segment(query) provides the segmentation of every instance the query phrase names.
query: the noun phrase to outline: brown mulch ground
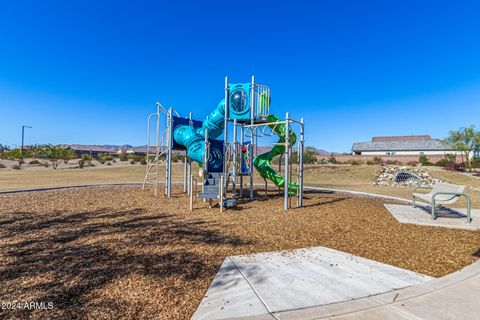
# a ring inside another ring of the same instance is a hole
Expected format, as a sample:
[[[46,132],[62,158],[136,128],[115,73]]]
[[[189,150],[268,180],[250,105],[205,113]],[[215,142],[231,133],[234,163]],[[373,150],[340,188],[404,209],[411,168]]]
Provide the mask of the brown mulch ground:
[[[399,224],[382,206],[386,201],[335,193],[308,193],[304,208],[283,212],[281,197],[242,203],[237,210],[229,210],[220,215],[218,209],[203,208],[189,213],[187,198],[177,193],[172,199],[154,198],[150,192],[143,192],[137,187],[107,187],[0,195],[0,303],[33,301],[40,302],[53,302],[53,310],[36,310],[22,306],[19,310],[0,310],[0,318],[57,318],[103,319],[120,318],[187,319],[194,311],[225,257],[232,255],[315,246],[325,246],[433,276],[441,276],[459,269],[475,261],[480,255],[480,232],[474,232]],[[196,202],[197,207],[203,206],[203,202]]]

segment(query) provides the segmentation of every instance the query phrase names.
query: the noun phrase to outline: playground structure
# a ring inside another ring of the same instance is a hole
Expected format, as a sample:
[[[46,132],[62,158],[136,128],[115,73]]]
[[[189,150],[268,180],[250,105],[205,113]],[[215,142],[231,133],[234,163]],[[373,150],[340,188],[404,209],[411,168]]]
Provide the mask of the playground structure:
[[[190,210],[193,210],[193,200],[198,181],[192,173],[192,161],[197,162],[201,168],[200,175],[202,191],[195,196],[211,203],[215,200],[219,202],[221,212],[225,206],[235,206],[238,199],[243,198],[247,190],[244,190],[244,177],[249,177],[248,192],[249,199],[254,199],[254,167],[264,180],[265,192],[266,196],[268,187],[267,179],[273,182],[284,195],[284,209],[288,210],[292,205],[292,198],[297,197],[297,207],[302,207],[303,197],[303,164],[304,142],[304,123],[303,118],[299,121],[290,118],[287,111],[284,121],[271,113],[270,87],[256,83],[253,75],[250,83],[229,83],[226,76],[224,98],[203,122],[192,119],[192,112],[186,117],[182,117],[172,108],[165,108],[157,101],[157,111],[148,117],[147,148],[147,168],[143,186],[143,190],[149,184],[153,185],[155,196],[158,196],[158,190],[161,160],[165,158],[165,195],[171,198],[172,186],[172,151],[181,151],[185,153],[183,180],[183,191],[189,195],[190,203]],[[268,152],[258,154],[259,138],[277,135],[279,139]],[[278,173],[273,167],[271,161],[279,156]],[[294,131],[296,125],[300,135],[299,142]],[[223,133],[223,140],[217,140]],[[293,170],[294,161],[297,168]]]

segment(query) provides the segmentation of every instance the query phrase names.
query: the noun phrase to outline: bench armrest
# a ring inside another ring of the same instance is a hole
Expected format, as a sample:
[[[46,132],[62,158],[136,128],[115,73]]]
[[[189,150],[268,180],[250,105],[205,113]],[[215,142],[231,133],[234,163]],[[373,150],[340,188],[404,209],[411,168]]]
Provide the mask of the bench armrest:
[[[414,187],[414,188],[412,192],[412,194],[415,193],[416,190],[419,189],[431,189],[434,187],[430,186],[418,186]]]

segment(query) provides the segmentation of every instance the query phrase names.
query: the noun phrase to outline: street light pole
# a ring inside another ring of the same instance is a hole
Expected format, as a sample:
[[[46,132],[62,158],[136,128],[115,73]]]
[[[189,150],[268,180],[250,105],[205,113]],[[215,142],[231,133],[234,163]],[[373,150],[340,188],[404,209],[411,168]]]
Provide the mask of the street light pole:
[[[31,128],[33,127],[29,126],[22,125],[22,138],[21,149],[21,153],[22,157],[24,153],[24,129],[27,128]]]

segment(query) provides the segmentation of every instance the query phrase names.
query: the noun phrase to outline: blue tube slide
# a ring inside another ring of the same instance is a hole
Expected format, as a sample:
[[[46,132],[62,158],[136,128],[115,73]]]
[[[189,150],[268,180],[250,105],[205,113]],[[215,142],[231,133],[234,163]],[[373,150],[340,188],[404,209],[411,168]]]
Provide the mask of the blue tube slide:
[[[199,163],[203,163],[203,158],[205,150],[205,133],[208,129],[208,136],[210,143],[210,156],[208,160],[208,172],[221,172],[223,169],[223,142],[214,139],[218,137],[223,133],[224,125],[225,104],[223,99],[217,107],[207,118],[203,123],[201,128],[196,129],[187,125],[181,125],[175,128],[173,137],[176,143],[185,146],[191,159]]]

